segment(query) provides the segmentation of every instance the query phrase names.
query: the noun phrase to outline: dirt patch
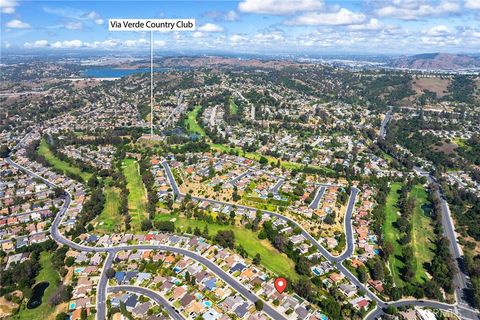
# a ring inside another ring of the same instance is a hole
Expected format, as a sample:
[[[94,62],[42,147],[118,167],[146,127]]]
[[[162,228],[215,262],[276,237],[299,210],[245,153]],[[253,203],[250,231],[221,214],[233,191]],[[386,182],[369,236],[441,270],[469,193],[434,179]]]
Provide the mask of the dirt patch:
[[[10,315],[11,315],[18,309],[19,305],[13,302],[6,300],[4,296],[3,296],[1,297],[0,298],[0,318],[4,318]],[[11,293],[13,295],[15,295],[21,298],[23,297],[23,293],[18,290]]]
[[[432,150],[435,152],[441,152],[446,154],[450,154],[454,153],[456,148],[458,147],[456,144],[452,143],[448,143],[442,142],[444,143],[440,146],[434,145],[432,146]]]
[[[55,320],[57,315],[62,312],[67,312],[68,310],[68,302],[64,302],[56,306],[54,312],[53,312],[45,319],[48,320]]]
[[[450,82],[450,79],[432,78],[421,78],[417,79],[413,78],[412,81],[412,89],[416,91],[417,95],[421,95],[423,92],[423,90],[428,90],[436,93],[438,98],[443,97],[447,92],[447,88]]]
[[[68,270],[68,271],[65,277],[64,278],[63,283],[66,285],[71,283],[72,281],[73,276],[74,272],[74,268],[73,266],[66,269]]]

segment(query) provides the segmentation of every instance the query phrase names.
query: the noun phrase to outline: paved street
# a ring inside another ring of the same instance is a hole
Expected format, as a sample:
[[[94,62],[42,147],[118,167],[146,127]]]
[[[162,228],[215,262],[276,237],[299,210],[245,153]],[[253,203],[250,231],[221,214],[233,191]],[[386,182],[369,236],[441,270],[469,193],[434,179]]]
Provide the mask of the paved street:
[[[284,182],[284,178],[279,178],[277,182],[275,184],[270,190],[271,193],[274,194],[274,195],[279,193],[279,190],[281,186],[282,186]]]
[[[60,233],[58,228],[71,201],[70,193],[66,192],[64,204],[52,223],[51,230],[51,236],[56,241],[79,251],[96,252],[107,252],[108,254],[97,289],[97,320],[105,319],[107,281],[105,271],[111,267],[114,254],[121,250],[161,250],[173,252],[187,256],[201,263],[254,304],[259,298],[229,274],[224,271],[214,263],[198,254],[181,248],[159,245],[138,245],[111,247],[90,247],[78,244],[66,238]],[[374,319],[383,314],[383,309],[390,305],[396,306],[415,305],[433,307],[448,311],[455,310],[465,319],[476,319],[478,312],[465,306],[462,302],[457,305],[449,305],[435,301],[425,300],[401,301],[386,303],[376,296],[367,286],[362,283],[342,265],[342,262],[352,254],[354,249],[354,242],[351,221],[357,195],[359,191],[356,187],[352,188],[345,215],[345,228],[347,248],[340,256],[333,256],[315,239],[295,222],[289,218],[274,212],[263,210],[263,212],[275,217],[288,221],[301,228],[303,236],[318,248],[321,254],[345,275],[355,285],[365,291],[369,298],[377,303],[377,307],[367,318]],[[162,163],[174,193],[178,198],[182,196],[167,162],[163,161]],[[43,181],[51,187],[56,187],[56,185],[7,158],[8,163]],[[287,319],[265,302],[264,307],[265,313],[274,319]],[[197,197],[192,198],[199,200],[206,200],[213,203],[228,204],[230,203]],[[237,207],[256,210],[255,208],[237,205]],[[455,235],[452,226],[451,230],[446,230],[445,232]],[[448,213],[442,217],[447,219]]]
[[[390,105],[389,110],[385,116],[381,124],[380,131],[380,137],[384,140],[386,136],[386,132],[389,121],[390,121],[393,114],[393,107],[391,106]]]
[[[320,186],[316,193],[314,198],[312,202],[310,203],[309,208],[312,209],[318,209],[318,208],[320,201],[324,194],[326,190],[326,187],[324,186]]]
[[[99,282],[97,286],[96,306],[97,310],[97,319],[106,319],[106,294],[108,283],[108,279],[106,273],[106,271],[112,267],[115,251],[109,251],[106,259],[103,266]]]
[[[166,310],[171,319],[178,320],[186,320],[175,308],[171,306],[167,300],[166,300],[156,292],[147,288],[138,286],[120,285],[118,286],[108,287],[108,291],[113,293],[125,291],[140,294],[148,297],[156,303],[162,306],[164,310]]]

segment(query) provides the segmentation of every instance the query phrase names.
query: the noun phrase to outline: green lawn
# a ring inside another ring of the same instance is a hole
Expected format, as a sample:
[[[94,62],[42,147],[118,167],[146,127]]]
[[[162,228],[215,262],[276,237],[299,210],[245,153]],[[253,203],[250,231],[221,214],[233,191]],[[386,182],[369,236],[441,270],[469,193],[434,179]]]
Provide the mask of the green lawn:
[[[36,308],[32,309],[22,308],[19,312],[17,318],[27,320],[36,319],[45,319],[49,317],[55,311],[55,307],[51,307],[48,302],[50,297],[54,294],[60,280],[60,277],[56,270],[53,267],[51,261],[51,254],[47,252],[42,252],[40,256],[40,261],[42,268],[40,272],[36,278],[36,283],[47,281],[49,282],[49,286],[46,289],[44,295],[42,299],[42,304]]]
[[[456,144],[459,147],[465,147],[466,145],[466,139],[461,138],[457,137],[455,139],[454,137],[452,142]]]
[[[393,161],[393,157],[386,153],[382,151],[382,156],[388,163],[392,163]]]
[[[110,185],[107,180],[104,190],[105,200],[105,204],[104,208],[101,213],[96,220],[98,222],[104,222],[100,225],[96,226],[95,230],[102,233],[112,233],[117,231],[121,231],[123,226],[123,218],[121,218],[119,214],[120,198],[120,194],[121,190],[117,188]]]
[[[434,255],[434,251],[435,247],[434,242],[435,237],[430,214],[430,204],[427,199],[428,195],[427,192],[422,185],[415,185],[410,194],[416,199],[415,208],[412,215],[412,223],[413,227],[412,238],[412,246],[415,258],[415,262],[414,266],[415,270],[415,280],[420,283],[424,283],[427,278],[424,266],[425,263],[430,263]]]
[[[70,172],[77,175],[81,176],[85,183],[93,174],[88,172],[83,172],[78,168],[73,166],[69,163],[59,159],[53,154],[48,145],[44,139],[42,139],[39,146],[38,151],[39,154],[44,156],[51,166],[63,171],[65,173]]]
[[[285,254],[280,253],[279,251],[272,247],[268,240],[260,240],[256,234],[259,234],[248,229],[227,225],[221,225],[213,223],[208,223],[208,227],[210,235],[215,235],[220,230],[231,230],[235,233],[236,244],[242,245],[252,259],[258,252],[261,257],[261,264],[271,271],[280,276],[285,276],[291,279],[296,279],[298,276],[295,270],[294,262],[288,258]],[[197,226],[202,232],[207,222],[204,221],[184,218],[173,215],[160,215],[155,218],[155,220],[167,220],[176,219],[175,224],[176,228],[180,227],[184,233],[189,226],[193,229]]]
[[[400,234],[398,230],[394,225],[398,218],[397,212],[398,212],[397,204],[400,196],[399,191],[402,187],[402,183],[395,182],[391,184],[389,193],[386,200],[386,204],[385,209],[386,217],[383,229],[385,240],[392,243],[394,248],[393,253],[389,257],[389,264],[392,274],[394,281],[398,286],[403,286],[404,282],[400,277],[400,271],[404,266],[403,262],[398,258],[402,258],[402,248],[398,241],[400,238]]]
[[[132,219],[131,222],[132,229],[135,231],[140,231],[141,222],[148,217],[147,210],[147,193],[139,172],[139,166],[136,160],[132,159],[125,159],[123,163],[123,171],[127,181],[127,187],[129,191],[128,200],[128,205],[129,213]]]
[[[237,114],[238,112],[238,106],[235,102],[233,98],[230,98],[229,103],[229,109],[231,114]]]
[[[192,133],[196,133],[200,135],[201,136],[205,136],[206,134],[203,128],[199,125],[197,121],[197,117],[200,111],[201,107],[202,106],[196,106],[194,109],[187,114],[187,118],[185,121],[185,126],[188,132]]]

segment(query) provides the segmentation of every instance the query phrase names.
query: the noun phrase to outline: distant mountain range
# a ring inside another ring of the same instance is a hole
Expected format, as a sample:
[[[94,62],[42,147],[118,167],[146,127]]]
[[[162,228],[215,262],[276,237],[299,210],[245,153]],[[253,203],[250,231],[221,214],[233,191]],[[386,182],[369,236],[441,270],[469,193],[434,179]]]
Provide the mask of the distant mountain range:
[[[425,54],[421,54],[410,56],[406,56],[395,59],[392,61],[391,65],[396,68],[431,70],[452,70],[469,69],[480,68],[480,56],[473,56],[458,54],[436,53],[427,53]]]

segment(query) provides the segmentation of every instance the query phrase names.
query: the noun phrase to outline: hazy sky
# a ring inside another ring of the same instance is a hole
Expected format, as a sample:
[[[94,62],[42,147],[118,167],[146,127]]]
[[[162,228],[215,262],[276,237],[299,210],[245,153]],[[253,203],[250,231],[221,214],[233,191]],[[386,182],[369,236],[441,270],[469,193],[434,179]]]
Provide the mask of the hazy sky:
[[[249,53],[286,53],[290,52],[323,53],[399,53],[444,52],[466,52],[475,53],[480,51],[480,0],[446,0],[442,1],[412,0],[336,0],[291,0],[190,1],[31,1],[0,0],[1,14],[1,46],[12,50],[21,48],[30,50],[47,49],[53,50],[72,49],[92,50],[97,49],[148,51],[150,36],[144,32],[108,32],[108,18],[196,18],[197,32],[154,33],[156,51],[175,50],[189,51],[216,50]]]

